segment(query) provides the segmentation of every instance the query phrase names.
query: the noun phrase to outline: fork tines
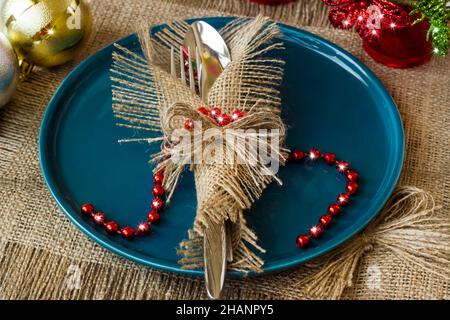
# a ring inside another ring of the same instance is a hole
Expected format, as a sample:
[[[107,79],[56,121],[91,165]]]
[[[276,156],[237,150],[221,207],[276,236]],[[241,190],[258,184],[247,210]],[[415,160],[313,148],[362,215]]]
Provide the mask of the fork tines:
[[[179,51],[179,70],[180,78],[184,84],[189,85],[189,86],[193,92],[196,92],[196,85],[191,55],[191,49],[189,46],[186,53],[186,49],[182,46],[180,46]],[[177,77],[176,62],[175,51],[174,47],[171,47],[170,58],[170,68],[172,76]],[[197,67],[200,62],[200,55],[199,50],[195,50],[196,52],[196,61]],[[198,66],[197,68],[197,72],[198,84],[199,92],[201,87],[200,85],[200,81]],[[185,53],[187,56],[188,77],[187,79],[186,74]]]

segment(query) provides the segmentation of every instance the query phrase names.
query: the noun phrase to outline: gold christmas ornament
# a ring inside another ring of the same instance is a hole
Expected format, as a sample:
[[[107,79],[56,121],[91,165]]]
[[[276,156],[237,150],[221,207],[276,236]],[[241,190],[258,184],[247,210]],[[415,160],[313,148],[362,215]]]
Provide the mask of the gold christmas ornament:
[[[3,29],[17,55],[21,69],[25,74],[29,73],[34,65],[45,67],[51,67],[63,64],[74,58],[77,53],[82,49],[90,34],[92,25],[92,18],[89,6],[85,0],[5,0],[0,12],[0,21],[4,24]]]

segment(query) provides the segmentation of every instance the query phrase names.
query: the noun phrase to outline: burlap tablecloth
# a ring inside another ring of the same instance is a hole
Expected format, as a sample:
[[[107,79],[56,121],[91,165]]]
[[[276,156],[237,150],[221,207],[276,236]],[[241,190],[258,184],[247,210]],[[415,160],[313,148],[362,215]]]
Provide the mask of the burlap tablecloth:
[[[102,248],[76,229],[61,212],[45,186],[39,165],[37,145],[39,128],[43,114],[49,100],[64,77],[77,63],[100,48],[134,31],[141,20],[154,24],[181,18],[226,15],[255,15],[260,12],[282,22],[298,26],[337,43],[357,56],[380,77],[398,104],[404,123],[406,138],[406,158],[400,184],[416,186],[431,192],[437,203],[443,206],[442,214],[447,216],[450,200],[450,58],[435,58],[424,66],[406,70],[389,69],[372,61],[362,50],[360,38],[354,33],[334,30],[327,24],[326,9],[320,1],[303,0],[287,6],[267,7],[251,4],[246,0],[111,0],[91,2],[94,15],[94,30],[88,46],[81,56],[71,64],[51,70],[40,70],[20,86],[13,100],[0,114],[0,299],[13,299],[186,299],[205,298],[202,279],[188,278],[151,269],[125,260]],[[393,253],[381,246],[375,246],[369,255],[364,256],[359,265],[356,279],[341,297],[345,299],[375,299],[382,298],[405,299],[449,299],[450,285],[448,280],[403,261]],[[248,279],[227,281],[224,298],[240,299],[249,298],[273,298],[304,299],[309,297],[298,283],[310,270],[304,266],[277,274]]]

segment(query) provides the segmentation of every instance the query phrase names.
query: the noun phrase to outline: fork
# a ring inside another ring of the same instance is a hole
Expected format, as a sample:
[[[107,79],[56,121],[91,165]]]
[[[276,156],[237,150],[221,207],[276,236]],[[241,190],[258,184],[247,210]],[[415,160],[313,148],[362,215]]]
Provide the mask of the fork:
[[[180,46],[179,51],[179,60],[180,78],[184,84],[189,85],[190,89],[195,93],[201,96],[201,87],[200,78],[198,75],[198,86],[199,90],[197,93],[194,74],[194,70],[192,64],[191,51],[190,47],[187,48],[188,68],[188,78],[186,78],[185,62],[184,58],[185,50],[183,46]],[[177,71],[176,62],[175,51],[174,47],[171,47],[170,64],[171,75],[177,78]],[[199,66],[200,56],[199,51],[195,49],[196,53],[196,62]]]
[[[230,234],[229,223],[222,223],[216,224],[214,223],[204,230],[204,265],[205,281],[208,297],[211,299],[219,299],[225,279],[226,263],[233,261],[233,255]],[[201,68],[203,67],[200,58],[200,53],[198,47],[195,48],[195,55],[197,72],[198,88],[197,92],[194,74],[194,70],[192,65],[191,50],[188,45],[187,50],[181,45],[179,50],[179,60],[180,78],[185,85],[189,86],[193,93],[200,95],[202,98]],[[171,47],[170,66],[172,76],[177,78],[177,64],[174,47]],[[188,67],[188,78],[186,77],[185,62],[184,54],[187,53]]]

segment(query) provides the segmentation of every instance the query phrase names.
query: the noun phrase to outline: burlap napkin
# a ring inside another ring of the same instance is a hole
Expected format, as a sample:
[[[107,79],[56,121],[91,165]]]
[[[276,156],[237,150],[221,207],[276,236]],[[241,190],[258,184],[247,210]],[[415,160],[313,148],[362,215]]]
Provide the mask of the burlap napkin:
[[[150,269],[125,260],[101,248],[75,228],[58,209],[45,186],[39,167],[37,148],[37,137],[42,116],[47,104],[60,82],[71,68],[84,57],[136,30],[138,21],[142,19],[151,24],[191,17],[223,15],[253,15],[260,9],[244,0],[214,1],[113,0],[92,2],[95,19],[94,32],[85,53],[76,62],[58,69],[38,71],[28,82],[21,85],[14,99],[0,114],[0,239],[0,298],[40,298],[149,299],[204,298],[203,279],[187,278]],[[399,185],[410,185],[430,192],[425,194],[419,189],[399,188],[394,200],[406,198],[399,210],[389,211],[397,217],[403,217],[407,212],[406,208],[416,207],[425,219],[434,218],[425,223],[435,227],[444,226],[448,221],[450,182],[450,132],[448,125],[450,118],[450,58],[434,59],[426,65],[408,70],[394,70],[375,63],[362,51],[359,37],[349,32],[337,31],[326,27],[326,17],[321,2],[301,1],[285,7],[262,8],[263,13],[278,20],[301,26],[340,45],[362,59],[382,80],[398,104],[404,122],[406,138],[406,159]],[[311,283],[328,283],[321,272],[327,257],[311,265],[303,266],[277,274],[255,278],[228,281],[225,290],[225,298],[279,298],[298,299],[311,297],[373,299],[379,298],[410,299],[449,299],[450,286],[448,277],[442,268],[448,265],[448,256],[437,257],[441,263],[423,264],[419,266],[409,259],[404,250],[392,250],[395,239],[390,232],[388,237],[376,237],[384,241],[371,241],[361,236],[367,245],[357,252],[359,258],[348,260],[351,272],[343,273],[340,286],[310,287]],[[442,209],[432,212],[427,209],[435,207],[430,195]],[[449,248],[448,237],[442,237],[439,244]],[[412,247],[426,240],[418,237],[411,243]],[[400,227],[396,233],[408,233],[407,229]]]

